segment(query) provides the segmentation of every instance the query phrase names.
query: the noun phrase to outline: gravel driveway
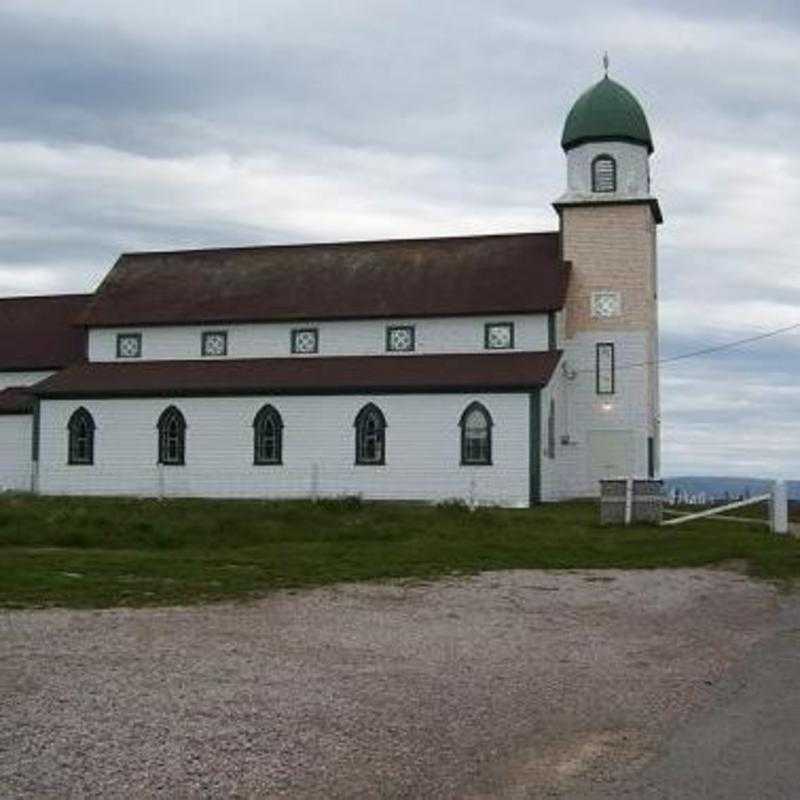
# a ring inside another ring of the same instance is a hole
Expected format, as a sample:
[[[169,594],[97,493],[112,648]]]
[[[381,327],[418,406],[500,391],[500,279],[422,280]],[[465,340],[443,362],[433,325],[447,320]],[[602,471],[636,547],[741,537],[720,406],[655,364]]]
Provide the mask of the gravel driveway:
[[[630,572],[503,572],[428,584],[354,585],[275,595],[253,604],[150,610],[4,612],[0,618],[0,797],[43,797],[494,798],[567,797],[575,788],[642,765],[675,723],[708,701],[718,678],[775,628],[783,600],[769,584],[751,582],[737,573],[712,570],[663,570]]]

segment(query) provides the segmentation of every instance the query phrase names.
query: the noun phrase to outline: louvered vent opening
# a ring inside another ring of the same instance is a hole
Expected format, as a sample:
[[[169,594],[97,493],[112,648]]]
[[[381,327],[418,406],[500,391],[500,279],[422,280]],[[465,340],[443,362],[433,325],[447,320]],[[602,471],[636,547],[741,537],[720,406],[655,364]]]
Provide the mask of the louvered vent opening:
[[[592,176],[593,192],[612,192],[616,191],[616,162],[610,157],[599,157],[593,163],[592,168],[593,172]]]

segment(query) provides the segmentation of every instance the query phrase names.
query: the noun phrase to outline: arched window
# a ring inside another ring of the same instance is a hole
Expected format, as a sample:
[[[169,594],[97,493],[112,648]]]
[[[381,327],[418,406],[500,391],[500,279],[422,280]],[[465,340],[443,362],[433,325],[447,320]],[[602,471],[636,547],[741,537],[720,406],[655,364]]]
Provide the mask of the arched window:
[[[282,464],[282,436],[283,424],[282,419],[278,411],[270,405],[265,405],[256,415],[253,422],[254,434],[254,464],[258,465],[277,464]]]
[[[68,444],[68,464],[73,465],[93,465],[95,424],[91,415],[85,408],[81,407],[74,412],[70,418],[68,424],[69,439]]]
[[[356,464],[373,465],[381,465],[385,463],[385,430],[387,426],[384,415],[377,406],[371,403],[362,408],[358,414],[354,423],[355,431]]]
[[[615,159],[609,155],[598,155],[592,162],[591,168],[592,176],[592,191],[596,193],[604,193],[615,192],[617,187],[617,167]]]
[[[492,451],[491,432],[493,424],[492,418],[486,408],[477,401],[468,406],[462,415],[459,424],[461,428],[461,464],[466,465],[488,465],[492,463]]]
[[[183,414],[175,407],[170,405],[161,415],[158,422],[159,446],[158,463],[166,465],[185,465],[185,438],[186,424]]]

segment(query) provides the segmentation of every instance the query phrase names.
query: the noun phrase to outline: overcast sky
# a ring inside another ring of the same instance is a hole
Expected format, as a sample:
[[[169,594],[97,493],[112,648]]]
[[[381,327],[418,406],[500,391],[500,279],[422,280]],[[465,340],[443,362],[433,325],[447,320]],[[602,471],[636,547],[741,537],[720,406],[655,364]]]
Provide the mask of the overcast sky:
[[[382,2],[378,0],[156,0],[2,0],[0,21],[0,295],[92,291],[121,251],[191,247],[556,229],[551,203],[562,191],[566,173],[559,140],[565,115],[578,94],[601,77],[600,56],[609,49],[612,76],[633,90],[644,106],[655,138],[653,180],[666,220],[660,231],[661,349],[665,357],[800,322],[800,7],[795,0],[547,2],[484,0]],[[725,353],[665,365],[662,372],[664,472],[800,477],[800,332]]]

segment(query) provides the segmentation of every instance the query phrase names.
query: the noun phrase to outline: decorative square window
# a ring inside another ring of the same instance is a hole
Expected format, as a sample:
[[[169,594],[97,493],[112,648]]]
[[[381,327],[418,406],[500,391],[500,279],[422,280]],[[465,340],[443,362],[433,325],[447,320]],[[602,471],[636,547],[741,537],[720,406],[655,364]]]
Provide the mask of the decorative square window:
[[[313,328],[307,329],[294,329],[291,333],[291,352],[298,354],[306,354],[317,353],[319,342],[318,329]]]
[[[615,393],[615,349],[613,343],[598,343],[596,346],[596,393],[599,395],[609,395]]]
[[[386,328],[386,349],[390,352],[405,352],[414,351],[415,347],[415,330],[413,326],[391,326]]]
[[[612,291],[598,291],[591,294],[591,316],[597,318],[609,318],[621,316],[621,296],[620,292]]]
[[[488,323],[485,327],[485,349],[513,349],[514,345],[514,325],[510,322],[502,323]]]
[[[139,333],[122,333],[117,335],[117,358],[140,358],[142,354],[142,335]]]
[[[202,355],[212,357],[227,356],[227,331],[208,331],[202,333]]]

